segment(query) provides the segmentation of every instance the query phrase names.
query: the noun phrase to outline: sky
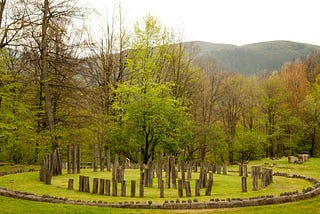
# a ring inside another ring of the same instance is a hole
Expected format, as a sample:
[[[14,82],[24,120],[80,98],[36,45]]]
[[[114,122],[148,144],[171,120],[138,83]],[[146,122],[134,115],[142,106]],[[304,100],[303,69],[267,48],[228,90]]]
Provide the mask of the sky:
[[[94,26],[107,14],[111,15],[115,5],[121,4],[123,9],[125,18],[129,26],[133,26],[133,23],[142,19],[146,14],[150,14],[158,18],[163,25],[173,29],[183,35],[183,41],[205,41],[215,43],[219,43],[241,45],[265,41],[280,40],[285,40],[320,45],[320,32],[319,13],[320,0],[82,0],[90,7],[94,8],[101,17],[91,19],[91,25]]]

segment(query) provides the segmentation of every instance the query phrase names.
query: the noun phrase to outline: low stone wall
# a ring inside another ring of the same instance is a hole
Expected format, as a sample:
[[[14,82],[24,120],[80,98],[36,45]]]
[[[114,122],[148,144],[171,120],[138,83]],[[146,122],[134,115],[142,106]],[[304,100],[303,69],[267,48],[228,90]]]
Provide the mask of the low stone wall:
[[[308,199],[320,195],[320,182],[316,179],[299,175],[291,175],[284,173],[274,173],[274,176],[282,176],[290,178],[295,178],[304,179],[314,183],[314,186],[302,190],[302,192],[298,192],[298,191],[281,193],[280,196],[274,197],[276,196],[270,195],[247,198],[228,198],[224,199],[214,198],[207,202],[200,202],[196,199],[182,200],[178,199],[164,202],[163,204],[159,203],[153,203],[152,201],[144,202],[138,202],[128,201],[116,203],[109,203],[101,201],[93,201],[71,200],[64,198],[56,197],[45,195],[40,196],[25,192],[8,190],[0,187],[0,195],[8,197],[33,201],[44,202],[78,205],[98,206],[103,207],[123,208],[142,209],[205,209],[228,208],[241,207],[256,206],[277,204],[291,202]]]

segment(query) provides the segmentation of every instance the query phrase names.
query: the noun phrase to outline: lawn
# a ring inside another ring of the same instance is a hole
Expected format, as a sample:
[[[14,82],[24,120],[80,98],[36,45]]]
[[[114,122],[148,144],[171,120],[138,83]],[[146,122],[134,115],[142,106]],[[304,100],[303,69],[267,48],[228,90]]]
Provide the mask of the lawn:
[[[11,189],[29,192],[40,195],[44,194],[62,197],[66,197],[70,199],[78,199],[90,201],[95,200],[100,200],[109,202],[130,201],[150,201],[162,203],[164,200],[159,198],[159,191],[156,187],[152,188],[145,188],[145,198],[116,197],[95,195],[88,193],[81,193],[75,190],[73,191],[67,190],[68,178],[75,178],[75,189],[77,189],[77,183],[79,175],[68,175],[65,173],[61,176],[54,177],[52,185],[48,186],[38,182],[38,172],[25,173],[12,175],[8,175],[0,177],[0,186]],[[241,188],[240,177],[233,173],[226,175],[214,175],[214,184],[211,197],[207,196],[201,196],[196,198],[200,201],[207,201],[211,198],[230,198],[234,197],[246,198],[254,196],[272,194],[277,196],[282,192],[300,190],[313,184],[300,179],[291,179],[280,177],[274,177],[274,182],[268,187],[264,189],[259,188],[259,191],[251,191],[251,179],[248,180],[248,193],[242,193]],[[117,209],[93,207],[42,203],[26,201],[4,197],[0,197],[0,213],[21,213],[25,212],[30,213],[54,213],[58,212],[63,213],[146,213],[151,210],[139,210]],[[309,200],[286,204],[267,206],[243,208],[208,210],[174,211],[160,210],[152,210],[153,213],[209,213],[216,212],[239,213],[320,213],[320,196]],[[274,172],[284,172],[309,176],[320,180],[320,159],[313,158],[309,161],[301,165],[287,163],[286,159],[276,160],[272,161],[268,160],[264,160],[250,163],[250,165],[265,164],[272,167]],[[93,177],[111,179],[111,172],[92,172],[92,168],[87,170],[82,170],[81,175],[89,175],[91,184]],[[140,173],[136,170],[126,170],[125,175],[125,179],[129,181],[129,185],[131,180],[138,180]],[[165,189],[165,194],[166,200],[174,200],[178,198],[176,189]],[[194,179],[198,178],[198,174],[194,173],[191,185],[194,188]],[[236,170],[238,166],[230,166],[229,169]],[[130,188],[128,185],[127,190],[127,195],[130,195]],[[201,195],[206,191],[202,188]],[[153,185],[156,186],[156,178]],[[189,198],[183,198],[184,201]],[[1,167],[0,171],[3,171]]]

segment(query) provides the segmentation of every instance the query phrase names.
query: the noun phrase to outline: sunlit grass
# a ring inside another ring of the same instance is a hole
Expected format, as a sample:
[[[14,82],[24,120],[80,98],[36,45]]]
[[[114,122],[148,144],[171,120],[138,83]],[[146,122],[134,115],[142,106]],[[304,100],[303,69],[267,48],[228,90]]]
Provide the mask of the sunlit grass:
[[[125,180],[127,180],[127,193],[128,197],[117,197],[94,195],[90,193],[81,193],[77,191],[78,185],[79,174],[71,175],[65,174],[53,178],[52,185],[46,185],[39,182],[39,172],[34,172],[10,175],[0,177],[0,186],[11,189],[29,192],[39,195],[48,195],[91,201],[96,201],[100,200],[109,202],[128,201],[146,201],[150,200],[161,203],[165,200],[174,200],[178,198],[177,189],[165,189],[165,199],[160,199],[157,187],[157,179],[153,180],[154,188],[145,188],[145,198],[138,198],[139,189],[138,182],[140,174],[138,170],[126,170],[125,175]],[[262,195],[278,195],[282,192],[293,191],[298,190],[299,192],[304,188],[314,184],[301,179],[293,179],[282,177],[274,176],[274,183],[264,189],[259,188],[259,191],[252,191],[252,181],[249,175],[248,180],[248,193],[241,193],[241,187],[240,178],[235,172],[228,175],[220,175],[214,174],[214,184],[211,197],[203,196],[206,190],[202,189],[200,197],[192,197],[192,199],[196,198],[200,201],[207,201],[211,198],[245,198]],[[25,212],[32,213],[149,213],[150,210],[102,208],[98,207],[68,205],[44,203],[20,200],[0,196],[0,213],[21,213]],[[285,204],[254,207],[224,209],[208,210],[190,210],[186,211],[164,210],[152,210],[153,213],[210,213],[215,212],[238,213],[319,213],[320,196],[309,200]],[[295,164],[288,164],[286,158],[278,160],[272,160],[266,159],[249,163],[249,171],[251,165],[261,165],[265,164],[272,167],[274,172],[285,172],[291,174],[297,174],[312,177],[320,180],[320,159],[313,158],[309,161],[301,165]],[[92,168],[86,170],[82,170],[81,175],[85,175],[90,176],[90,184],[92,184],[93,177],[111,179],[111,172],[92,172]],[[130,195],[130,180],[137,180],[136,198],[131,198]],[[67,190],[68,178],[75,178],[75,190],[71,191]],[[199,173],[193,173],[193,180],[191,181],[192,193],[194,196],[194,181],[199,177]],[[237,170],[239,166],[229,166],[228,169],[233,170]],[[0,167],[0,171],[4,171],[4,167]],[[12,168],[6,166],[7,171]],[[185,197],[180,200],[186,200],[189,199]],[[16,171],[20,167],[15,167]],[[118,191],[120,194],[120,184]]]
[[[166,200],[176,200],[178,197],[178,190],[173,188],[169,189],[165,188],[165,199],[159,198],[160,192],[157,186],[157,179],[153,178],[153,188],[145,187],[145,197],[139,198],[139,181],[140,175],[138,169],[125,169],[125,180],[127,181],[126,192],[127,197],[116,197],[80,192],[78,190],[79,175],[90,176],[90,187],[92,192],[92,186],[93,178],[100,178],[112,180],[112,172],[93,172],[92,169],[82,169],[80,174],[67,174],[64,170],[63,175],[54,177],[53,176],[52,185],[46,185],[43,183],[39,182],[39,172],[33,172],[8,175],[0,177],[0,186],[10,189],[28,192],[38,195],[48,195],[67,198],[75,200],[96,201],[114,202],[135,201],[147,201],[151,200],[155,203],[162,203]],[[245,193],[241,192],[241,178],[234,172],[227,175],[214,174],[214,183],[211,196],[205,196],[205,189],[201,189],[201,197],[194,197],[195,187],[195,180],[199,178],[199,173],[193,173],[191,183],[192,195],[191,199],[196,198],[201,201],[208,201],[212,198],[246,198],[267,195],[279,196],[283,192],[294,191],[298,190],[300,192],[305,188],[314,184],[302,179],[291,179],[283,177],[275,176],[271,185],[263,189],[261,188],[257,191],[252,191],[252,180],[249,174],[248,179],[248,192]],[[266,159],[258,162],[253,162],[249,164],[248,169],[250,170],[251,165],[264,164],[268,166],[273,166],[273,171],[286,172],[292,174],[296,174],[305,175],[320,179],[320,159],[312,159],[304,164],[300,165],[287,163],[286,159],[283,159],[271,161]],[[130,188],[131,180],[136,180],[136,197],[130,197]],[[67,190],[68,180],[74,178],[74,190]],[[233,170],[237,170],[239,166],[230,166],[229,169]],[[121,192],[121,185],[118,183],[118,196]],[[184,197],[180,200],[188,200],[189,198]]]

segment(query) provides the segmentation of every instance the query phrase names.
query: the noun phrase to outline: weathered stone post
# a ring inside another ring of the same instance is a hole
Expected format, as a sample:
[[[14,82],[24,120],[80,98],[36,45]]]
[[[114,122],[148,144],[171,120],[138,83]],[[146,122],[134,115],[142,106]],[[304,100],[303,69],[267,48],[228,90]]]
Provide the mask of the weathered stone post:
[[[140,172],[140,188],[139,195],[142,199],[144,196],[144,172]]]
[[[191,190],[190,181],[186,181],[184,184],[186,189],[186,195],[187,197],[191,197]]]
[[[241,180],[242,188],[242,192],[247,192],[247,177],[243,176]]]
[[[210,196],[211,194],[213,182],[213,174],[214,173],[210,172],[209,177],[209,179],[207,183],[206,190],[206,196]]]
[[[93,194],[97,194],[98,193],[98,189],[99,179],[98,178],[94,178],[93,181],[93,188],[92,192]]]
[[[162,180],[160,180],[160,198],[164,198],[164,181]]]
[[[90,193],[90,189],[89,176],[84,176],[84,192]]]
[[[124,179],[121,183],[121,195],[122,197],[126,197],[126,182]]]
[[[100,195],[104,195],[105,191],[104,192],[105,188],[105,180],[104,179],[100,179],[100,184],[99,193]]]
[[[295,157],[293,156],[289,156],[288,159],[289,164],[290,163],[294,163],[295,161]]]
[[[253,191],[257,191],[258,189],[258,180],[260,175],[260,171],[261,167],[259,166],[252,166],[252,171],[251,171],[253,182]]]
[[[106,196],[110,196],[110,181],[111,180],[107,179],[105,181],[105,192]]]
[[[207,173],[206,168],[204,164],[205,163],[200,163],[200,172],[199,176],[200,184],[200,188],[204,188],[206,187],[207,177]]]
[[[136,181],[135,180],[131,180],[131,197],[135,197],[136,195]]]
[[[119,158],[118,154],[115,154],[114,162],[112,172],[112,181],[114,181],[118,182],[118,172],[119,162]]]
[[[74,188],[74,179],[69,179],[68,182],[68,190],[73,190]]]
[[[112,196],[117,196],[117,192],[118,184],[117,180],[113,180],[112,183]]]
[[[178,182],[178,195],[180,198],[183,197],[183,181],[179,179]]]
[[[197,178],[195,185],[195,196],[200,196],[200,189],[201,183],[200,185],[201,181],[198,179]]]

